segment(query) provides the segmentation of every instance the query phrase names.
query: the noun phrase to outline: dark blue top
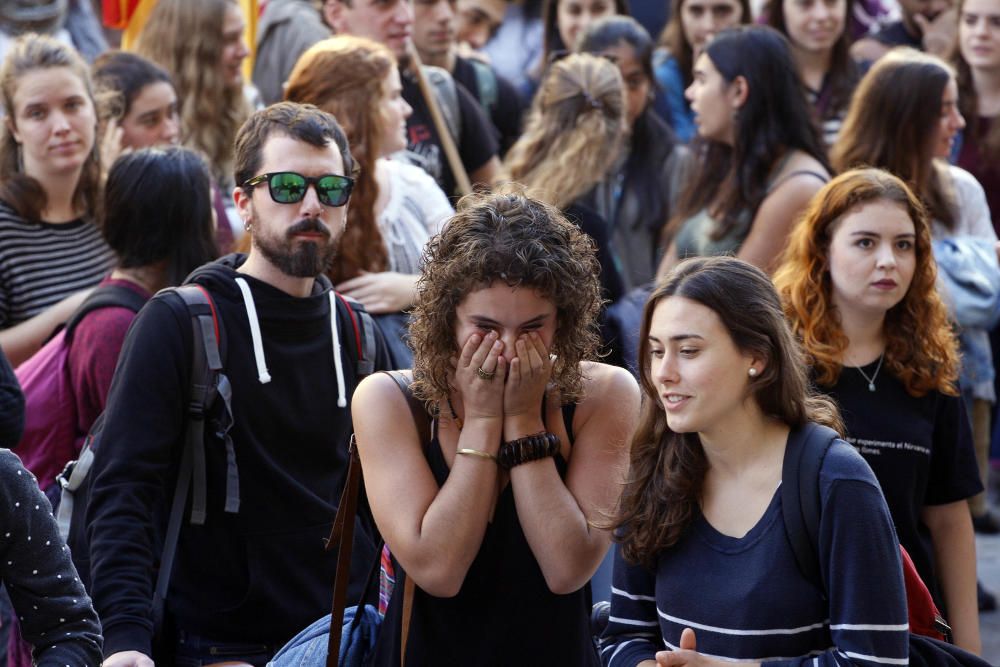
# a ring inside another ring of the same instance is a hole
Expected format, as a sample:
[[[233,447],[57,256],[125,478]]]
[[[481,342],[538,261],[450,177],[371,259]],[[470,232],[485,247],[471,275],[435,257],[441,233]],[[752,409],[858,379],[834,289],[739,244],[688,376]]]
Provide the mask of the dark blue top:
[[[820,566],[831,596],[827,600],[817,583],[806,580],[798,568],[784,528],[780,493],[778,489],[760,520],[741,538],[718,533],[700,513],[680,541],[657,557],[655,571],[625,562],[617,548],[612,591],[611,619],[601,642],[602,660],[609,667],[631,667],[654,657],[655,651],[678,648],[684,627],[696,632],[697,652],[713,657],[765,663],[770,666],[907,665],[908,639],[907,610],[897,543],[888,510],[872,472],[858,453],[843,442],[836,442],[827,453],[819,478],[822,504],[819,542]]]

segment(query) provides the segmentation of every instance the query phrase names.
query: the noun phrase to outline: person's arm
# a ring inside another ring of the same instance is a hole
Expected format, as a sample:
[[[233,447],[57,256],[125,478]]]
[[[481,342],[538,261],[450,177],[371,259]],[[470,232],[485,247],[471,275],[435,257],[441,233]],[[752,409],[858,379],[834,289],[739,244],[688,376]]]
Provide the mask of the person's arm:
[[[59,325],[65,323],[89,295],[92,290],[88,289],[73,294],[33,317],[9,328],[0,331],[0,347],[11,363],[15,367],[27,359],[40,349],[43,344]]]
[[[12,606],[20,619],[23,638],[34,646],[33,663],[43,666],[68,665],[79,667],[101,664],[101,627],[89,597],[78,577],[69,552],[61,538],[48,501],[32,476],[13,453],[0,450],[0,508],[5,536],[2,548],[2,576],[10,595]]]
[[[883,43],[871,37],[864,37],[854,42],[850,49],[850,54],[853,60],[860,62],[875,62],[889,51],[890,47]]]
[[[656,282],[660,281],[680,262],[677,253],[676,244],[671,242],[668,246],[659,264],[656,274]]]
[[[407,575],[424,591],[439,598],[457,595],[479,550],[497,494],[498,467],[495,462],[478,455],[456,455],[445,485],[439,487],[425,458],[423,446],[406,401],[393,379],[383,374],[374,374],[359,384],[352,401],[352,416],[370,504],[377,526]],[[492,333],[485,338],[477,334],[467,341],[457,362],[453,384],[461,396],[465,415],[457,447],[496,456],[502,432],[504,365],[497,360],[501,346]],[[476,368],[497,368],[493,380],[479,378]]]
[[[174,487],[173,473],[180,457],[190,383],[191,345],[191,322],[177,296],[169,295],[152,299],[137,316],[127,336],[108,398],[102,429],[95,447],[96,454],[91,472],[91,488],[86,517],[91,559],[92,597],[104,625],[106,664],[145,664],[122,657],[150,656],[153,627],[151,594],[155,577],[156,547],[154,517],[158,516],[157,509],[166,507]],[[165,299],[178,299],[175,310]]]
[[[641,565],[627,563],[622,555],[621,548],[616,546],[614,550],[614,560],[609,619],[608,624],[602,634],[599,643],[602,662],[606,667],[655,667],[654,655],[663,646],[658,619],[655,595],[655,577],[653,572]]]
[[[777,265],[791,230],[811,199],[825,184],[812,174],[796,174],[788,178],[766,196],[755,215],[748,235],[737,253],[737,257],[754,265],[770,273]]]
[[[0,350],[0,447],[10,449],[15,447],[20,441],[23,434],[25,415],[25,400],[16,376],[10,364],[2,350]]]
[[[920,519],[930,532],[935,562],[934,573],[946,607],[946,619],[952,627],[956,645],[973,652],[980,650],[976,580],[975,542],[967,500],[983,490],[976,459],[970,421],[962,398],[958,396],[941,396],[935,416],[931,455],[926,493],[920,504]]]
[[[953,630],[954,642],[957,646],[978,655],[982,649],[980,636],[976,586],[976,565],[975,538],[967,501],[961,500],[953,503],[925,506],[921,512],[921,519],[930,531],[934,549],[935,567],[947,610],[947,619]]]
[[[342,294],[360,301],[369,313],[378,314],[400,312],[412,306],[416,297],[416,286],[420,275],[414,274],[405,274],[389,271],[373,273],[362,272],[361,275],[338,284],[335,289]]]
[[[565,481],[561,479],[553,459],[549,457],[515,466],[509,471],[518,517],[529,546],[551,591],[557,594],[568,594],[581,588],[593,575],[606,553],[611,533],[595,526],[613,514],[628,465],[628,446],[638,417],[639,391],[634,379],[625,369],[601,364],[588,364],[586,371],[585,399],[578,405],[573,425],[574,439],[571,450],[564,445],[563,452],[570,451]],[[517,344],[517,358],[511,362],[504,403],[504,441],[510,441],[546,430],[537,411],[551,370],[551,362],[538,334],[530,334]]]
[[[958,222],[955,234],[966,234],[976,238],[997,242],[997,235],[992,222],[992,217],[983,187],[972,174],[958,167],[950,166],[949,171],[953,178],[953,183],[957,202]]]
[[[501,164],[498,157],[494,155],[485,163],[479,167],[471,171],[469,175],[471,181],[474,186],[479,185],[485,186],[488,188],[492,188],[494,184],[498,179],[501,171]]]

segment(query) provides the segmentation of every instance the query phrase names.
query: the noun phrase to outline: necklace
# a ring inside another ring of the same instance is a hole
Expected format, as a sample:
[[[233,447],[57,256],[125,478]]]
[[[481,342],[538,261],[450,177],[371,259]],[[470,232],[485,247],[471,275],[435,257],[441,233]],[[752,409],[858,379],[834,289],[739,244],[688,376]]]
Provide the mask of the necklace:
[[[869,378],[861,367],[855,367],[868,383],[868,388],[871,393],[876,391],[875,381],[881,368],[884,357],[884,351],[879,358],[878,364],[872,376]]]

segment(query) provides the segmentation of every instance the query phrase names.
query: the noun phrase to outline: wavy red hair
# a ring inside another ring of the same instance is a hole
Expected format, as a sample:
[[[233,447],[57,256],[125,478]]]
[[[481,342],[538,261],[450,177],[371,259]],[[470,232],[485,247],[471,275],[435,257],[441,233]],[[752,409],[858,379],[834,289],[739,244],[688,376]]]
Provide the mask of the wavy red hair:
[[[396,66],[395,58],[387,47],[365,38],[347,35],[339,35],[321,41],[311,47],[299,58],[290,75],[285,93],[285,100],[301,103],[310,103],[335,116],[343,127],[358,168],[355,185],[347,215],[347,225],[339,243],[337,259],[326,272],[335,285],[357,276],[363,271],[376,272],[387,270],[389,264],[388,251],[378,227],[375,211],[379,190],[375,176],[376,162],[383,131],[380,113],[383,81]]]
[[[947,310],[936,289],[937,268],[933,257],[928,216],[920,201],[902,180],[883,170],[864,168],[849,171],[832,180],[812,200],[801,221],[794,229],[774,279],[790,323],[810,358],[817,383],[822,386],[834,385],[841,373],[843,354],[849,344],[834,303],[828,263],[829,244],[837,225],[845,215],[870,202],[885,201],[896,203],[906,211],[915,226],[916,266],[910,286],[902,300],[886,313],[884,328],[886,343],[884,364],[902,382],[910,395],[921,396],[932,390],[955,396],[959,364],[957,341],[948,319]]]

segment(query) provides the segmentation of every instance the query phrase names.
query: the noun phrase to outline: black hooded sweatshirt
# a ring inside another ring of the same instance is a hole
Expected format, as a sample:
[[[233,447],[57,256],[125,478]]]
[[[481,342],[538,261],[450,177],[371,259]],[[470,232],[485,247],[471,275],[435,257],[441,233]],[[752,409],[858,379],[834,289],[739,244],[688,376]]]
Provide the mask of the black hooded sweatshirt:
[[[166,606],[176,628],[217,641],[245,641],[281,645],[308,624],[329,611],[336,553],[323,550],[345,479],[351,423],[349,401],[358,381],[354,358],[347,349],[356,339],[344,308],[336,308],[344,383],[340,384],[334,360],[329,281],[320,278],[309,297],[299,299],[235,270],[244,258],[232,255],[198,269],[188,280],[205,287],[213,297],[220,322],[225,374],[232,384],[232,431],[239,476],[240,512],[225,513],[226,449],[221,439],[206,436],[208,518],[204,525],[183,524]],[[141,310],[127,335],[108,397],[105,421],[98,441],[87,513],[93,597],[105,627],[105,655],[135,649],[151,656],[151,602],[162,535],[184,442],[186,401],[189,393],[192,335],[191,319],[177,294],[160,293]],[[254,351],[248,311],[254,311],[262,334],[263,347]],[[243,276],[252,294],[253,308],[249,308],[236,281]],[[383,343],[374,368],[387,368]],[[262,384],[258,364],[264,362],[271,380]],[[347,406],[338,407],[338,395],[346,395]],[[374,551],[353,560],[372,560]]]

